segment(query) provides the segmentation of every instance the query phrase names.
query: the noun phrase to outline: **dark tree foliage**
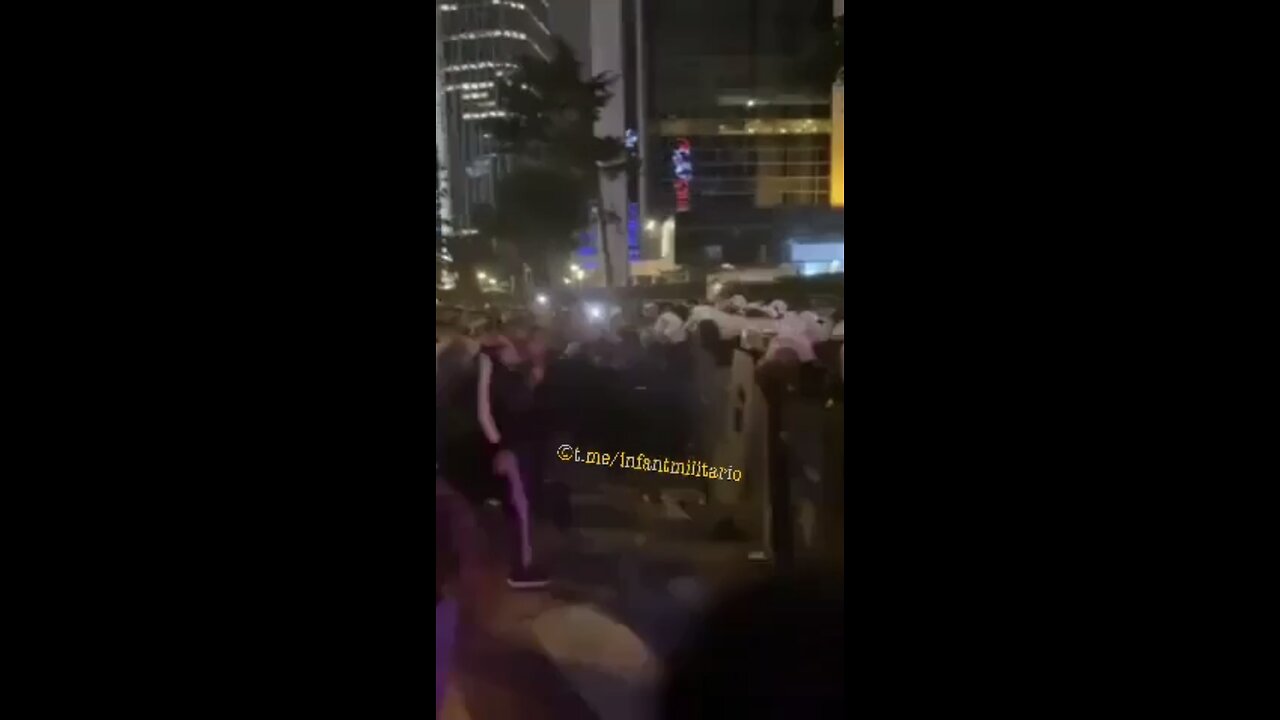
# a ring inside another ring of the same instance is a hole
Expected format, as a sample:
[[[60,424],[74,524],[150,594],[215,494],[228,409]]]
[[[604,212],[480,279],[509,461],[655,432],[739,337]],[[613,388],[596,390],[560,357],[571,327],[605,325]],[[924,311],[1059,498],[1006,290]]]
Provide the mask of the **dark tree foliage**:
[[[805,57],[801,65],[802,76],[798,80],[812,89],[818,91],[829,90],[833,82],[843,82],[844,70],[844,17],[830,18],[830,3],[823,3],[823,10],[825,14],[822,20],[822,37]]]
[[[624,145],[621,138],[595,136],[595,124],[612,95],[610,87],[614,79],[605,74],[584,77],[580,62],[562,38],[556,38],[553,58],[521,57],[517,69],[503,78],[498,88],[498,107],[508,115],[487,122],[486,129],[512,163],[497,183],[497,212],[481,232],[514,244],[538,276],[542,277],[550,258],[561,257],[577,248],[576,235],[589,224],[592,207],[602,207],[601,176],[612,176],[626,170]],[[612,284],[607,237],[603,238],[607,281]]]

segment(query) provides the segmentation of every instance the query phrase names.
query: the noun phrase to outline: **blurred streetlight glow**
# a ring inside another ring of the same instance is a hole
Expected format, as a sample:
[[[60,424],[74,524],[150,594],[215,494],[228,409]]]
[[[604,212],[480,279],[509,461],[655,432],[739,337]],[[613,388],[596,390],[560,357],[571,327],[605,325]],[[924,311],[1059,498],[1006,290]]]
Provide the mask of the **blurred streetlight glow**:
[[[580,280],[584,279],[585,273],[580,267],[575,270],[576,279]]]
[[[548,297],[544,294],[540,293],[535,297],[538,304],[545,305],[548,303]]]
[[[657,227],[657,221],[652,219],[651,219],[646,222],[646,230],[650,231],[654,231]]]
[[[581,272],[581,269],[579,265],[575,263],[570,265],[570,270],[575,273]]]
[[[477,271],[476,275],[477,279],[481,280],[485,280],[487,276],[485,272],[481,271]]]
[[[570,278],[566,277],[562,279],[565,285],[570,285],[572,284],[572,280]]]

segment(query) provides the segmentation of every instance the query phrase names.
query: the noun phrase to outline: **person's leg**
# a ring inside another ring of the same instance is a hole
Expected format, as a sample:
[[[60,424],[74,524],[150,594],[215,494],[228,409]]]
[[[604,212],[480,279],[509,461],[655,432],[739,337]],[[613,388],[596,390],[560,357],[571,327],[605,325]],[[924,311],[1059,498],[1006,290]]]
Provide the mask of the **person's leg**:
[[[516,472],[508,474],[506,478],[508,485],[508,506],[510,510],[512,547],[511,560],[512,565],[518,567],[529,567],[533,561],[530,515],[528,501],[524,494],[520,474]]]
[[[534,566],[540,573],[549,573],[548,557],[547,550],[555,544],[549,535],[551,524],[547,488],[547,474],[549,470],[549,462],[554,446],[549,435],[537,440],[528,447],[526,453],[520,457],[521,479],[526,494],[529,510],[530,533],[535,561]]]
[[[504,475],[508,488],[508,505],[512,521],[511,526],[511,571],[508,584],[516,588],[528,588],[541,587],[547,585],[547,580],[535,563],[534,550],[532,540],[532,510],[529,491],[527,487],[529,469],[526,458],[525,462],[517,455],[516,462],[506,465]]]
[[[546,507],[544,491],[547,467],[546,456],[542,453],[548,453],[552,452],[549,440],[543,440],[528,448],[520,457],[520,466],[530,512],[531,521],[535,526],[546,519]]]

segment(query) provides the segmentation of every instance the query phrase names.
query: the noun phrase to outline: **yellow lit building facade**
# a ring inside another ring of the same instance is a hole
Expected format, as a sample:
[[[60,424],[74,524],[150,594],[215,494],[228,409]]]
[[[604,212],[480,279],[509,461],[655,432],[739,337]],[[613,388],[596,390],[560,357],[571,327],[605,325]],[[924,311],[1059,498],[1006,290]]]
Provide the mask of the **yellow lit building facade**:
[[[831,143],[831,164],[830,199],[832,207],[844,208],[844,127],[845,123],[844,110],[844,89],[842,84],[838,84],[834,87],[833,96],[833,109]]]
[[[832,207],[844,208],[844,156],[845,100],[843,71],[833,87],[832,106],[830,199]],[[844,16],[844,0],[835,0],[834,7],[835,18]]]
[[[831,42],[831,34],[813,21],[809,6],[789,0],[699,0],[693,3],[644,1],[644,75],[649,81],[645,107],[643,179],[649,218],[673,217],[675,261],[685,267],[787,263],[785,238],[832,234],[814,229],[842,211],[831,202],[832,89],[796,82],[801,73],[812,70],[803,61],[819,43]]]

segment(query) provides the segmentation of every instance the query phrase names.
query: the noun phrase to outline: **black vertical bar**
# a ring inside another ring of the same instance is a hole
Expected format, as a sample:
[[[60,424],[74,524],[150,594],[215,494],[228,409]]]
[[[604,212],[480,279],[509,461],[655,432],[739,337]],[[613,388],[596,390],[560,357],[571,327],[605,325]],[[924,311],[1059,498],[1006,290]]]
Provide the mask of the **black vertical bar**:
[[[845,525],[845,503],[846,483],[844,461],[844,406],[842,401],[837,401],[827,409],[824,424],[823,462],[821,491],[822,507],[822,521],[821,528],[824,553],[831,561],[843,565]]]
[[[773,380],[764,388],[767,408],[768,499],[770,506],[770,530],[775,566],[779,571],[788,571],[793,567],[795,555],[794,538],[794,521],[792,509],[788,456],[789,450],[782,438],[783,405],[788,400],[784,383]]]

